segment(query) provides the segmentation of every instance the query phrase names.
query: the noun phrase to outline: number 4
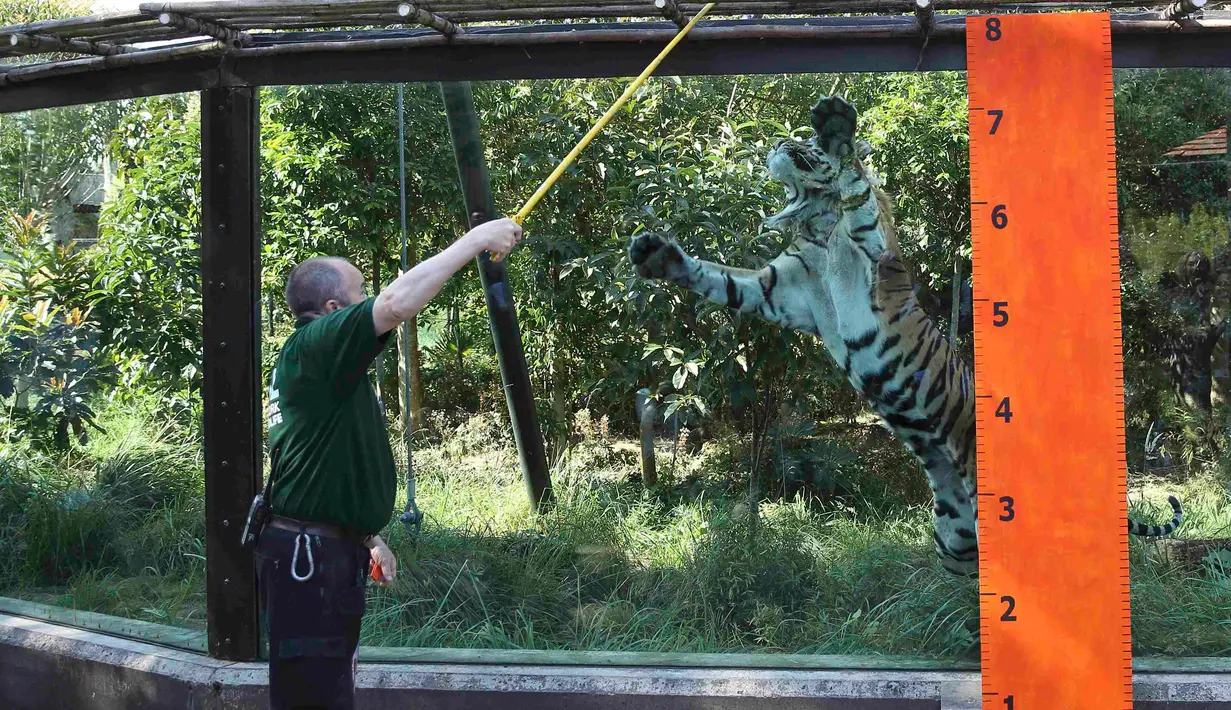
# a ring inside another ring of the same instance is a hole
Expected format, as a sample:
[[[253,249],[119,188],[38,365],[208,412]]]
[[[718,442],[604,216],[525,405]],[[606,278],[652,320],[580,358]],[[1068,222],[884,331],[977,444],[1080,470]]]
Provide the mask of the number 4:
[[[1005,423],[1010,423],[1013,416],[1010,406],[1010,398],[1005,396],[1001,401],[995,412],[995,416],[1004,419]]]

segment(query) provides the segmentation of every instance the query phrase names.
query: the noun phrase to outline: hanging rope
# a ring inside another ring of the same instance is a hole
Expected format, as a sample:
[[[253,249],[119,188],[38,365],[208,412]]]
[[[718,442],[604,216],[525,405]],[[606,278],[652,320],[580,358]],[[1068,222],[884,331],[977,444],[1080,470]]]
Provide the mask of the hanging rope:
[[[413,466],[413,443],[414,425],[410,410],[412,397],[410,378],[412,366],[410,332],[410,322],[401,323],[403,368],[401,380],[403,399],[402,413],[404,426],[404,441],[406,449],[406,503],[404,511],[399,517],[407,533],[414,535],[421,532],[423,515],[416,503],[415,476]],[[399,166],[400,215],[401,227],[400,255],[401,273],[409,271],[409,258],[407,244],[406,191],[404,141],[404,119],[403,86],[398,84],[397,91]]]

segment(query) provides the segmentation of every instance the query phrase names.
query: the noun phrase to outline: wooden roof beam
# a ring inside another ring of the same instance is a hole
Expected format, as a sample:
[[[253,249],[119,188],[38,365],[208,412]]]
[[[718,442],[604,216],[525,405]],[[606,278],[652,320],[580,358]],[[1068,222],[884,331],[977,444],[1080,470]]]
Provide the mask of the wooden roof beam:
[[[11,51],[19,51],[25,54],[59,52],[105,56],[109,56],[132,51],[132,48],[116,44],[76,39],[65,39],[52,35],[20,33],[10,33],[4,41],[5,48]]]
[[[653,0],[654,6],[659,9],[663,17],[673,22],[681,28],[687,25],[689,20],[680,9],[676,0]]]
[[[426,11],[412,3],[402,3],[398,5],[397,12],[400,17],[405,18],[411,22],[430,27],[449,37],[465,32],[462,28],[450,21],[432,13]]]
[[[106,69],[141,66],[155,64],[176,59],[195,56],[221,54],[225,49],[225,43],[215,40],[206,43],[127,52],[117,55],[86,57],[11,68],[6,73],[4,77],[6,84],[11,85],[53,77],[84,73]]]
[[[252,45],[252,37],[247,33],[206,20],[191,17],[175,12],[162,10],[157,12],[157,19],[161,25],[183,31],[211,37],[228,45],[235,48],[247,47]],[[142,4],[141,9],[149,14],[156,14],[147,10],[148,5]]]
[[[1198,12],[1207,4],[1207,0],[1178,0],[1168,6],[1159,13],[1159,19],[1174,21],[1178,21]]]
[[[146,19],[140,12],[125,12],[105,13],[82,17],[39,21],[0,27],[0,35],[17,33],[64,36],[75,36],[91,30],[121,26]]]
[[[934,9],[932,0],[914,0],[915,7],[914,12],[921,36],[927,37],[930,33],[934,24]]]
[[[215,18],[260,15],[311,16],[324,15],[342,15],[382,13],[393,14],[399,0],[319,0],[307,2],[280,0],[185,0],[177,2],[148,2],[141,5],[142,10],[148,14],[171,12],[197,17]]]

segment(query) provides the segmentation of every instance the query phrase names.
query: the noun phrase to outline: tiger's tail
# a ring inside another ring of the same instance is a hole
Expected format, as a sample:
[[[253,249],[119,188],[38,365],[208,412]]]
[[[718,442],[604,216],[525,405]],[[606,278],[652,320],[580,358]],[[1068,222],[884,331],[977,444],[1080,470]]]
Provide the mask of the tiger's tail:
[[[1177,530],[1183,520],[1183,511],[1179,500],[1174,496],[1169,496],[1168,500],[1173,511],[1173,519],[1167,523],[1160,525],[1144,523],[1128,518],[1127,523],[1128,534],[1143,537],[1160,537],[1168,535]]]

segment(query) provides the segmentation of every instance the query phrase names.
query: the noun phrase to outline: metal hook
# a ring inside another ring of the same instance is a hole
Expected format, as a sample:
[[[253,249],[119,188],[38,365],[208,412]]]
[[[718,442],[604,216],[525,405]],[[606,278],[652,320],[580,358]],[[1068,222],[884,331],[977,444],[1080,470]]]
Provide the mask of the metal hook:
[[[305,582],[311,579],[314,575],[315,570],[311,546],[311,538],[306,534],[301,532],[296,537],[292,560],[291,575],[294,580],[300,582]],[[308,544],[303,547],[306,549],[309,568],[307,576],[301,576],[297,574],[297,563],[301,546],[301,539],[307,539]]]
[[[407,533],[417,535],[421,532],[423,520],[424,516],[412,498],[408,501],[407,510],[399,516],[399,520],[402,522]]]

